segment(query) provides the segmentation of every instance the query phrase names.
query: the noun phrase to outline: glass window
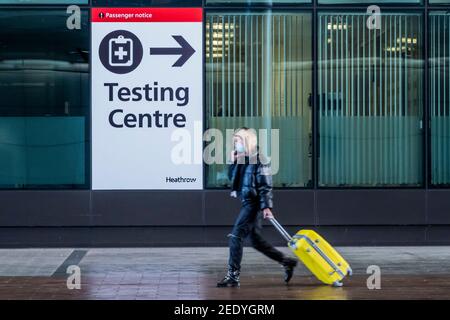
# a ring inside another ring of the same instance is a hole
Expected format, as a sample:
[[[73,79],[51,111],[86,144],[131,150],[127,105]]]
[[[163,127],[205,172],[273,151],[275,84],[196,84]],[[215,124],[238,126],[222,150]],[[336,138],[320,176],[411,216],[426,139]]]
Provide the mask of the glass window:
[[[431,136],[431,174],[432,184],[437,185],[450,185],[450,75],[450,14],[443,12],[435,12],[430,14],[429,21],[429,34],[430,39],[429,58],[430,84],[429,88],[430,104]]]
[[[207,128],[217,128],[226,136],[226,131],[244,126],[257,129],[268,129],[267,134],[271,137],[262,136],[269,145],[268,155],[272,157],[272,166],[277,162],[274,177],[274,186],[307,186],[311,179],[311,118],[312,66],[311,15],[306,13],[209,13],[206,18],[206,98]],[[207,167],[207,187],[228,186],[226,165],[216,164]],[[279,139],[279,152],[269,143],[272,138],[270,129],[278,129]],[[278,160],[274,159],[272,152],[278,156]],[[225,145],[222,153],[226,154]]]
[[[422,18],[421,14],[382,14],[380,29],[370,29],[366,27],[367,14],[335,14],[321,13],[319,17],[318,53],[319,59],[319,80],[318,84],[319,104],[319,133],[320,137],[319,182],[320,186],[420,186],[423,182],[422,168],[423,104],[423,93]]]
[[[354,3],[361,4],[365,4],[369,5],[378,4],[389,4],[393,3],[398,4],[421,4],[423,0],[369,0],[318,0],[319,5],[320,4],[356,4]]]
[[[429,0],[429,3],[432,4],[446,4],[450,3],[450,0]]]
[[[87,166],[89,155],[88,149],[89,91],[89,24],[87,11],[82,11],[81,22],[81,30],[69,30],[66,26],[67,14],[65,9],[29,9],[13,10],[5,9],[0,12],[0,188],[89,188]]]

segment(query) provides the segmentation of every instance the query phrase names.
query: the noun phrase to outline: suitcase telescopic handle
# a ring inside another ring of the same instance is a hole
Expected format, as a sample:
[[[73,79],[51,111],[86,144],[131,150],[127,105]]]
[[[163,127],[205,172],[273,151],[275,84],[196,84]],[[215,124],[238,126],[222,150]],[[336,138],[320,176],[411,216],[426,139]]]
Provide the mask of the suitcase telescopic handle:
[[[291,241],[292,239],[292,238],[289,234],[279,223],[275,218],[270,218],[269,220],[273,225],[280,233],[286,241]]]

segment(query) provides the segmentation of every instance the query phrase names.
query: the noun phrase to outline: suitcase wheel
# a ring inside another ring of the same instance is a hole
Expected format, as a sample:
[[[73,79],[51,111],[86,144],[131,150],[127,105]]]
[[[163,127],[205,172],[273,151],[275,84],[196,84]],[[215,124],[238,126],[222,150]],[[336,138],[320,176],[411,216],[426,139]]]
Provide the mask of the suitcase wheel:
[[[334,287],[342,287],[343,285],[344,284],[340,281],[336,281],[331,285]]]
[[[347,274],[348,276],[352,276],[353,272],[351,268],[348,268],[347,270]]]

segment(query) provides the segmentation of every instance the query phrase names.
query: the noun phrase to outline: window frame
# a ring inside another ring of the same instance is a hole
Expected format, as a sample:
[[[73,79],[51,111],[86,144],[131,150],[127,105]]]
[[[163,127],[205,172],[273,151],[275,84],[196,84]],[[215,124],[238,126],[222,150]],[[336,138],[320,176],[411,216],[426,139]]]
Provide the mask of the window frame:
[[[313,11],[307,9],[302,6],[298,6],[294,9],[291,7],[274,7],[261,6],[250,9],[252,13],[278,12],[278,13],[289,10],[289,13],[305,13],[310,14],[312,27],[310,31],[312,40],[311,47],[311,56],[313,68],[311,73],[312,89],[313,97],[314,95],[314,71],[315,67],[314,54],[314,44],[315,20]],[[312,156],[310,162],[310,174],[311,178],[307,186],[277,186],[273,188],[276,190],[310,190],[314,189],[314,143],[314,115],[315,111],[313,105],[311,108],[311,120],[312,150]],[[204,7],[204,16],[206,17],[208,13],[234,13],[238,12],[241,13],[244,9],[241,7],[233,7],[230,6],[226,7]],[[227,190],[228,188],[224,186],[209,186],[207,182],[208,174],[208,166],[204,162],[203,164],[204,190]],[[204,81],[203,85],[204,97],[204,108],[206,107],[206,98],[207,94],[206,87],[206,68],[204,74]],[[203,126],[206,131],[207,129],[207,115],[204,109],[204,116]],[[206,41],[204,41],[204,65],[205,67],[207,62],[206,57]],[[206,39],[206,23],[204,23],[204,39]],[[203,148],[207,145],[204,141]]]
[[[429,65],[429,61],[431,57],[430,51],[433,44],[432,42],[431,31],[432,31],[430,17],[434,14],[438,14],[444,12],[442,5],[441,7],[434,7],[431,9],[427,10],[427,18],[428,18],[425,35],[428,39],[426,46],[427,53],[426,62],[426,68],[425,70],[427,78],[427,97],[426,102],[428,107],[427,110],[429,114],[428,118],[428,122],[427,129],[428,135],[427,139],[428,147],[427,153],[426,155],[428,163],[427,172],[428,170],[427,188],[433,190],[450,189],[450,182],[443,184],[439,184],[433,183],[433,171],[432,166],[433,162],[432,145],[432,132],[433,124],[431,116],[431,88],[432,78],[431,71]],[[448,5],[450,8],[450,0],[446,0],[449,2]],[[450,57],[450,51],[446,54]],[[450,13],[446,14],[450,17]],[[450,47],[450,44],[447,45]]]
[[[320,125],[319,120],[317,100],[316,101],[314,110],[316,114],[315,130],[314,135],[317,140],[315,158],[317,175],[315,181],[315,189],[320,190],[423,190],[429,187],[428,181],[429,177],[428,163],[427,158],[429,146],[426,142],[429,138],[425,125],[428,121],[428,112],[427,89],[428,81],[425,63],[428,57],[427,47],[428,39],[424,33],[422,41],[422,56],[424,60],[424,66],[422,72],[422,104],[423,102],[422,115],[423,130],[422,139],[422,183],[418,186],[406,186],[402,185],[394,186],[350,186],[323,186],[319,184],[320,170],[318,152],[320,145],[319,129]],[[413,7],[409,6],[400,8],[391,6],[381,7],[382,12],[404,14],[412,14],[417,13],[421,15],[423,29],[427,29],[425,16],[426,15],[422,7]],[[347,6],[331,7],[317,9],[316,18],[322,13],[329,14],[340,14],[360,12],[361,8],[357,6],[347,7]],[[316,84],[315,98],[317,99],[318,87],[319,77],[319,72],[317,64],[318,58],[318,54],[315,58],[316,66],[314,73],[314,80]],[[318,37],[315,37],[314,40],[318,47]],[[316,24],[318,34],[319,31],[318,20]]]
[[[87,24],[89,28],[87,32],[87,47],[89,51],[88,72],[88,91],[87,98],[88,102],[84,117],[85,118],[84,135],[85,139],[84,150],[84,184],[69,184],[58,185],[52,184],[24,186],[19,188],[4,186],[0,186],[0,191],[14,191],[18,192],[37,191],[57,191],[61,192],[68,191],[87,191],[92,190],[91,159],[92,142],[91,135],[91,109],[92,103],[91,78],[92,74],[91,55],[91,36],[92,34],[90,9],[90,5],[80,5],[80,10],[86,14]],[[0,11],[15,10],[43,11],[50,10],[66,12],[68,5],[55,4],[51,5],[44,4],[42,5],[0,5]]]

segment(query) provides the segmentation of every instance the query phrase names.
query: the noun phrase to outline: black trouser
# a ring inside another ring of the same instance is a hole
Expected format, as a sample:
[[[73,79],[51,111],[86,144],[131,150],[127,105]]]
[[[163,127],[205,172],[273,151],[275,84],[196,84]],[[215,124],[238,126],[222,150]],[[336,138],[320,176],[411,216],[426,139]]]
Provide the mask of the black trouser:
[[[243,251],[243,243],[245,238],[249,236],[253,247],[270,258],[280,263],[282,263],[284,259],[284,254],[275,248],[263,238],[261,234],[262,226],[262,220],[263,218],[259,208],[259,202],[252,200],[244,201],[242,207],[233,227],[232,233],[228,235],[230,237],[229,242],[230,253],[229,260],[229,267],[234,270],[240,270]]]

